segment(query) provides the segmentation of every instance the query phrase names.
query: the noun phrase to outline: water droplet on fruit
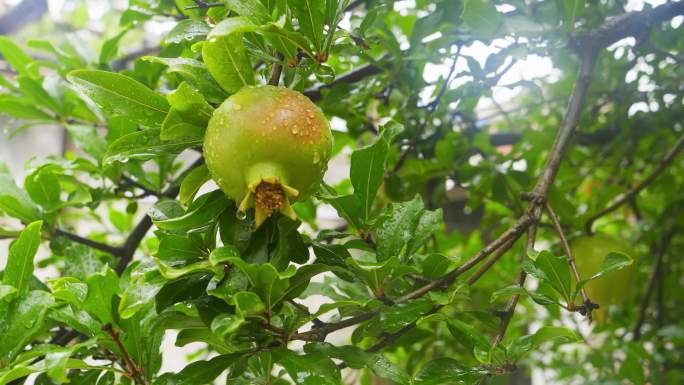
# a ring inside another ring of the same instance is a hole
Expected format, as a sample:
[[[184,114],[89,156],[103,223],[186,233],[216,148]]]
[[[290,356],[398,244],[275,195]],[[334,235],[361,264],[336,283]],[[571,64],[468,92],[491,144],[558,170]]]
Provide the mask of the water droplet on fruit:
[[[313,162],[314,164],[318,164],[320,161],[320,155],[318,151],[314,151],[313,154]]]
[[[247,216],[247,213],[245,211],[241,210],[237,210],[235,215],[238,220],[245,220]]]
[[[239,104],[235,103],[234,102],[232,106],[234,110],[241,110],[242,108],[243,107]]]
[[[299,132],[297,128],[298,127],[293,127],[291,131],[293,133],[291,134],[297,135]]]

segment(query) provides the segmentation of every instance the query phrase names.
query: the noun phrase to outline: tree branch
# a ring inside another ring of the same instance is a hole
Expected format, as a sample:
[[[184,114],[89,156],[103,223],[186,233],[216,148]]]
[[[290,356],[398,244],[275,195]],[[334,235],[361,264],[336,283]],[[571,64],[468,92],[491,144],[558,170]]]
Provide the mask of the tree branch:
[[[340,84],[352,84],[360,81],[369,76],[375,75],[383,72],[385,70],[376,64],[367,64],[357,68],[338,77],[332,82],[328,84],[323,84],[315,86],[304,91],[303,94],[313,101],[317,101],[322,99],[322,91],[333,87]]]
[[[613,212],[621,206],[635,197],[645,188],[657,179],[664,170],[673,163],[675,159],[681,152],[684,148],[684,135],[682,135],[673,147],[659,163],[652,173],[636,186],[623,193],[614,199],[613,202],[606,207],[590,217],[586,222],[585,227],[586,232],[590,234],[594,222],[599,218]]]
[[[18,31],[27,24],[33,21],[40,19],[48,10],[48,5],[46,0],[24,0],[0,18],[0,35],[8,35]]]
[[[642,327],[646,318],[646,313],[649,307],[651,298],[655,287],[656,282],[661,274],[662,268],[662,262],[667,250],[667,248],[674,234],[674,227],[664,236],[652,267],[651,270],[647,288],[640,307],[639,317],[633,331],[633,341],[639,341],[642,335]]]

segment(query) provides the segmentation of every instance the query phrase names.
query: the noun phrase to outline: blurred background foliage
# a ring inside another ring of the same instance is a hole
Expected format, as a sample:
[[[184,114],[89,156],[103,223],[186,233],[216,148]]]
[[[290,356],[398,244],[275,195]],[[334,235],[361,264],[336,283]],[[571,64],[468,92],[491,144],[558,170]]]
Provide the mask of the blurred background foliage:
[[[0,61],[0,108],[4,137],[0,173],[0,234],[9,248],[0,295],[0,383],[73,384],[200,384],[215,381],[228,384],[406,384],[674,384],[684,382],[683,265],[682,210],[684,110],[683,6],[676,2],[606,1],[362,0],[230,0],[214,3],[185,0],[75,1],[0,1]],[[230,69],[210,65],[211,35],[243,56],[233,64],[253,73],[256,85],[274,81],[300,91],[317,103],[330,120],[335,138],[334,158],[319,194],[295,206],[301,222],[275,216],[257,231],[235,215],[235,203],[216,192],[201,164],[201,139],[206,121],[197,121],[198,104],[212,109],[234,92]],[[481,277],[467,274],[442,281],[517,222],[529,209],[523,193],[533,191],[567,113],[568,100],[578,82],[578,54],[592,49],[598,56],[577,128],[547,197],[569,239],[593,231],[608,234],[631,245],[637,276],[634,283],[614,282],[627,295],[624,304],[608,307],[609,321],[599,326],[572,309],[552,287],[559,282],[526,268],[531,275],[507,330],[500,327],[524,263],[554,262],[565,253],[550,217],[544,214],[536,227],[536,252],[525,252],[524,238],[502,248],[503,253]],[[213,27],[239,16],[247,29],[234,36]],[[625,22],[616,42],[611,22],[626,12],[643,12]],[[433,282],[443,282],[424,296],[404,297]],[[359,202],[360,191],[371,191],[371,206]],[[585,36],[610,43],[587,48]],[[148,103],[163,107],[148,112]]]

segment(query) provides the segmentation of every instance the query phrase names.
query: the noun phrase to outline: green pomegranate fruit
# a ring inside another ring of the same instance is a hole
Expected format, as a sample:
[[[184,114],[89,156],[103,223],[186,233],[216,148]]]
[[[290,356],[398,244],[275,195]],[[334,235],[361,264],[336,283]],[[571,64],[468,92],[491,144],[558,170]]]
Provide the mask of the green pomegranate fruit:
[[[204,154],[207,166],[218,185],[228,196],[240,203],[239,212],[244,213],[251,208],[255,208],[255,221],[258,228],[272,213],[279,212],[295,220],[295,214],[290,204],[307,197],[317,190],[325,172],[332,150],[332,135],[329,124],[321,110],[301,93],[286,88],[271,86],[254,86],[243,88],[228,98],[215,111],[209,122],[204,141]]]
[[[593,311],[594,318],[600,324],[604,324],[607,319],[609,305],[621,305],[628,296],[629,292],[634,283],[636,270],[635,263],[633,264],[622,269],[608,274],[586,284],[585,289],[590,300],[599,304],[600,308]],[[612,252],[618,252],[623,253],[633,258],[634,254],[629,244],[604,234],[597,234],[590,236],[584,236],[574,239],[570,244],[571,250],[576,261],[577,268],[581,278],[585,279],[592,276],[601,270],[605,256]]]

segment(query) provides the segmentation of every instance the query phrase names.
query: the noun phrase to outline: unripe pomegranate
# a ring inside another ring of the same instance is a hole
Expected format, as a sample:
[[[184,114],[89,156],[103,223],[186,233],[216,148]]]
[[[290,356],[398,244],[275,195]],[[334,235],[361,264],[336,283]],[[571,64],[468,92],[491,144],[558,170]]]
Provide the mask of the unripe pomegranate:
[[[293,219],[297,217],[289,204],[305,198],[317,190],[325,172],[332,150],[332,135],[328,122],[320,109],[301,93],[285,88],[265,85],[245,87],[225,100],[215,111],[209,122],[204,141],[204,153],[207,166],[218,185],[228,196],[240,203],[239,212],[244,213],[251,208],[255,208],[255,220],[258,228],[272,213],[279,212]]]
[[[584,236],[574,239],[570,244],[572,253],[576,261],[578,271],[582,279],[588,278],[600,271],[605,256],[611,252],[620,252],[634,258],[634,253],[630,245],[625,242],[604,234],[597,233],[591,236]],[[599,324],[604,324],[607,318],[608,305],[621,305],[628,296],[630,290],[634,284],[637,264],[633,264],[622,269],[608,274],[595,280],[588,282],[585,287],[588,296],[591,301],[599,304],[600,308],[593,311],[594,317]]]

